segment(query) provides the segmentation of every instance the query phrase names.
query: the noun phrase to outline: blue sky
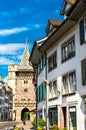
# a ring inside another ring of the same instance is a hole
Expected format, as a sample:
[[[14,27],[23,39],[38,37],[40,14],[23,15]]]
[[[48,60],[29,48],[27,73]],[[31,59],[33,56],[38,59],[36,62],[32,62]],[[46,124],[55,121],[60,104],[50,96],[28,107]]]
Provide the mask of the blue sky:
[[[62,6],[63,0],[24,0],[0,0],[0,74],[2,74],[2,78],[4,79],[8,74],[8,65],[11,64],[20,64],[21,59],[25,45],[26,41],[26,37],[28,37],[29,49],[30,52],[35,41],[44,37],[45,37],[46,33],[46,28],[48,20],[49,19],[61,20],[64,18],[60,15],[60,11]]]

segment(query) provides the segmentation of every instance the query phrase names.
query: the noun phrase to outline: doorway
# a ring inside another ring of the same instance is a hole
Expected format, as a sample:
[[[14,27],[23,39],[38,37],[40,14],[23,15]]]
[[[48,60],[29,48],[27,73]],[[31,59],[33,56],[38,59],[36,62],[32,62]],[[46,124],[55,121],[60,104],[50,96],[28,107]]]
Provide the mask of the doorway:
[[[67,107],[62,107],[61,112],[61,128],[67,127]]]
[[[23,120],[24,119],[25,113],[27,114],[29,113],[29,115],[28,115],[28,119],[30,119],[30,112],[29,112],[29,109],[25,108],[21,111],[21,120]],[[27,113],[26,112],[27,112]]]

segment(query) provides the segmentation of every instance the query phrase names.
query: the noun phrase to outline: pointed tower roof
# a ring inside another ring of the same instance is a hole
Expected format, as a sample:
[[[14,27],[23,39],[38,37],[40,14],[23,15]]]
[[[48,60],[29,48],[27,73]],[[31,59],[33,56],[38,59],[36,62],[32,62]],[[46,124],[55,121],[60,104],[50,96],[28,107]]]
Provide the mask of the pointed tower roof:
[[[33,69],[33,68],[29,63],[29,59],[30,55],[28,47],[28,38],[26,38],[26,44],[23,54],[22,59],[20,64],[19,71],[21,70],[22,71],[32,71]]]

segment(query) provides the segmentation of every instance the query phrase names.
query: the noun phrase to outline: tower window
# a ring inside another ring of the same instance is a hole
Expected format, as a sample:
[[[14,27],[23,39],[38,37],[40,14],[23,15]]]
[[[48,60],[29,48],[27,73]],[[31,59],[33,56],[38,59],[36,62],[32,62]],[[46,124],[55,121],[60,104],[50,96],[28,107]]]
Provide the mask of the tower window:
[[[26,88],[25,87],[24,92],[28,92],[28,89]]]
[[[26,80],[25,79],[24,84],[28,84],[28,81]]]

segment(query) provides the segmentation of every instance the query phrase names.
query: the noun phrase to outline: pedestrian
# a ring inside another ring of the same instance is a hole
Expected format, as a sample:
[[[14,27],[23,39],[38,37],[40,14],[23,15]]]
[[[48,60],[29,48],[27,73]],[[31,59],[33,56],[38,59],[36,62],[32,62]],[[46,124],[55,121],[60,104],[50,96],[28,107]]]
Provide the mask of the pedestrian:
[[[22,120],[22,121],[24,125],[26,124],[25,119],[24,117]]]

